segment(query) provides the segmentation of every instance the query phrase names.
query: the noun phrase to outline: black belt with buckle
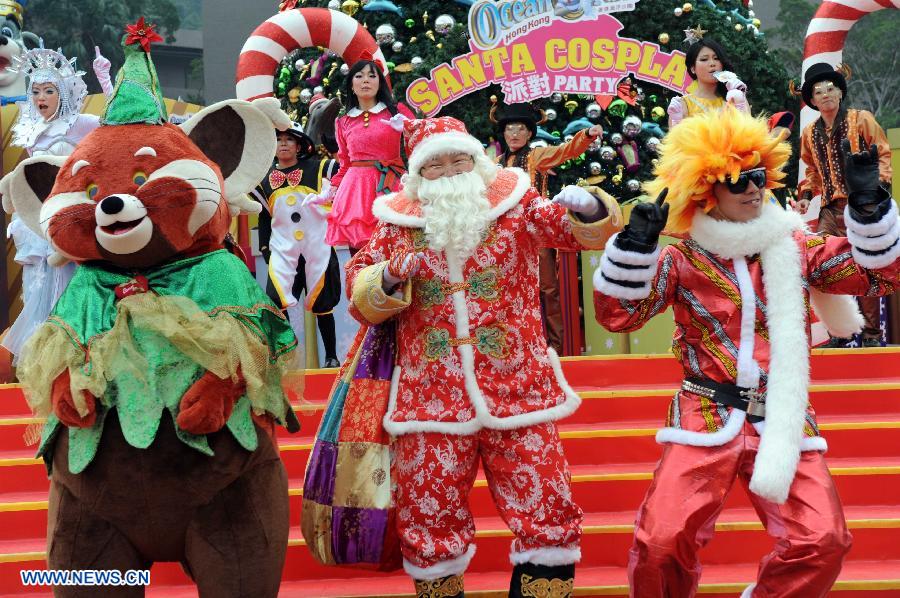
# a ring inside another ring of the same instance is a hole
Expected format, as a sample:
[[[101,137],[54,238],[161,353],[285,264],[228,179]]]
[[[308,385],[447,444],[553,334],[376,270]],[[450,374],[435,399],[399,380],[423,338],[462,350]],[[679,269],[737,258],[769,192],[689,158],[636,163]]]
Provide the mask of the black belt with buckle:
[[[765,417],[765,393],[756,389],[746,388],[731,384],[725,384],[706,379],[687,378],[683,381],[682,390],[704,397],[717,403],[745,411],[748,415],[748,420],[752,423],[763,421]]]

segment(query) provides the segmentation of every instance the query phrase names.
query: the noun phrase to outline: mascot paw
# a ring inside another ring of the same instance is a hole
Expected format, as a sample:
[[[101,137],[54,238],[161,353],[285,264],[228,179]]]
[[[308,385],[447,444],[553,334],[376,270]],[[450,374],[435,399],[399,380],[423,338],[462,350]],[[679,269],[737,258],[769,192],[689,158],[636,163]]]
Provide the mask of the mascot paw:
[[[70,376],[67,369],[54,381],[51,393],[51,401],[53,412],[66,427],[85,428],[93,426],[96,420],[96,400],[89,392],[82,390],[85,407],[84,414],[80,413],[75,403],[70,387]]]
[[[179,413],[176,419],[176,423],[181,429],[190,433],[199,435],[212,433],[221,429],[229,419],[235,402],[245,391],[245,385],[242,378],[238,385],[229,379],[223,379],[210,372],[206,372],[203,376],[192,385],[181,399]]]

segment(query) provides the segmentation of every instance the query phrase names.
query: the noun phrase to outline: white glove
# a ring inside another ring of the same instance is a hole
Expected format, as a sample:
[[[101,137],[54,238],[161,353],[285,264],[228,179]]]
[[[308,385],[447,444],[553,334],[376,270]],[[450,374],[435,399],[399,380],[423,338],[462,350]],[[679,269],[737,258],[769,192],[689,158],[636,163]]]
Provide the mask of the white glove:
[[[670,102],[667,111],[669,118],[669,128],[670,128],[680,123],[686,116],[684,103],[681,97],[674,97]]]
[[[588,219],[596,217],[600,211],[600,203],[592,194],[582,187],[574,185],[568,185],[561,190],[557,195],[552,198],[551,202],[562,206],[571,211],[579,214]]]
[[[99,47],[95,45],[95,58],[92,64],[94,72],[101,86],[104,95],[108,97],[111,96],[114,89],[110,76],[111,62],[101,54]]]
[[[726,101],[730,103],[740,110],[740,111],[750,113],[750,108],[744,90],[740,89],[730,89],[726,95]]]
[[[404,123],[408,120],[412,120],[403,114],[399,112],[386,121],[380,121],[388,124],[395,130],[399,132],[403,132],[404,128]]]
[[[314,193],[309,193],[303,200],[301,206],[305,208],[310,208],[314,206],[320,206],[329,202],[327,197],[323,195],[319,195]]]

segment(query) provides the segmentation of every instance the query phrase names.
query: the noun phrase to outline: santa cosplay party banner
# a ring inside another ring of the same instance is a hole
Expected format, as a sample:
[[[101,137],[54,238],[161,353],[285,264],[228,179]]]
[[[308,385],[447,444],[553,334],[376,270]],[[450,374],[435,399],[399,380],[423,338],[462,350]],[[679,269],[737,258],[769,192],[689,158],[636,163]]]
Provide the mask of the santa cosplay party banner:
[[[658,44],[620,36],[624,24],[608,13],[614,11],[633,10],[636,1],[593,0],[557,1],[524,0],[504,1],[480,0],[469,9],[470,52],[431,69],[430,76],[417,79],[408,86],[406,95],[409,104],[430,116],[454,100],[492,84],[500,84],[507,104],[522,102],[549,96],[554,92],[591,95],[616,95],[619,81],[630,73],[637,79],[658,84],[682,94],[693,84],[686,71],[683,52],[664,52]]]

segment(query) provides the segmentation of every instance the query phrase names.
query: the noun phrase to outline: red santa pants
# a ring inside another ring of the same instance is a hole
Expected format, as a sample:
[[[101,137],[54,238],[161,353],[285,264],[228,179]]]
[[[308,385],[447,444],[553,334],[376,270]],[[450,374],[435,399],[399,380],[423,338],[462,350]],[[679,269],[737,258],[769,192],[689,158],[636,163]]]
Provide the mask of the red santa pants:
[[[481,460],[493,500],[502,518],[514,534],[510,557],[512,562],[557,565],[576,563],[580,558],[582,510],[572,501],[569,470],[555,424],[545,423],[512,430],[481,430],[475,434],[462,436],[427,432],[402,435],[395,440],[397,519],[405,570],[415,579],[425,580],[463,573],[474,553],[475,524],[467,500]]]
[[[632,597],[642,598],[676,596],[687,598],[695,596],[701,572],[696,551],[711,540],[716,520],[737,477],[747,488],[752,474],[760,438],[750,423],[745,423],[741,434],[723,446],[703,447],[667,444],[654,475],[654,479],[637,516],[634,541],[629,558],[629,578]],[[788,499],[782,506],[748,492],[752,504],[768,533],[776,539],[776,546],[760,563],[756,587],[745,595],[755,598],[812,598],[825,596],[840,572],[842,561],[851,544],[840,501],[822,454],[816,450],[802,453]]]

